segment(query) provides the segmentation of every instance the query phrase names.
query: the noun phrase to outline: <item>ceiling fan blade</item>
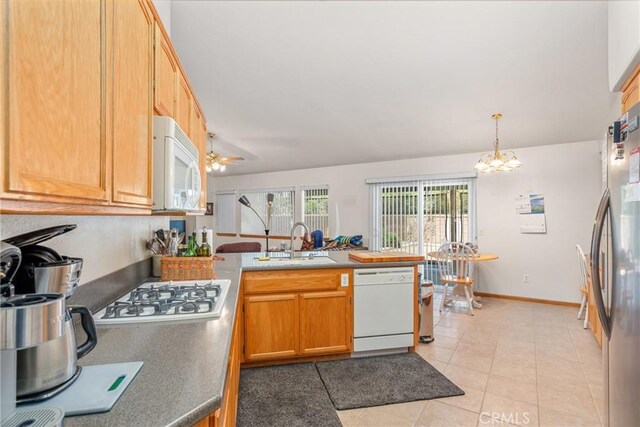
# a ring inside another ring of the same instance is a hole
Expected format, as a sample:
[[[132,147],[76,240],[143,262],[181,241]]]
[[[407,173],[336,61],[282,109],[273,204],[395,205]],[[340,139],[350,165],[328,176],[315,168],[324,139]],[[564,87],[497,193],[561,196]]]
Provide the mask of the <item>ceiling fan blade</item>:
[[[246,160],[242,157],[230,156],[228,157],[219,157],[219,161],[224,162],[233,162]]]

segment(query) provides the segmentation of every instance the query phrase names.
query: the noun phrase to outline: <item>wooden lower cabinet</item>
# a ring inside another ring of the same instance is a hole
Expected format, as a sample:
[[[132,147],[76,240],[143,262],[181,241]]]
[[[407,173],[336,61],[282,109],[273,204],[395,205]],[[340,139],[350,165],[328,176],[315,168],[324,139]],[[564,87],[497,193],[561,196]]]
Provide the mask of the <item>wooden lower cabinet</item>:
[[[238,303],[234,323],[225,384],[221,407],[213,413],[196,423],[194,427],[232,427],[236,425],[237,415],[238,394],[240,374],[240,365],[242,353],[242,328],[241,305]]]
[[[299,296],[300,300],[300,349],[299,354],[304,356],[322,354],[350,352],[351,334],[352,328],[349,314],[350,306],[348,291],[339,290],[328,292],[316,292],[304,293]]]
[[[242,287],[244,307],[244,362],[274,361],[314,356],[348,353],[353,349],[353,340],[352,269],[306,269],[304,270],[286,270],[244,273]],[[348,286],[341,286],[343,274],[348,277]]]
[[[299,341],[299,335],[298,331],[299,319],[298,296],[294,294],[275,294],[273,295],[260,295],[248,296],[244,297],[245,343],[245,361],[255,361],[269,359],[277,359],[294,357],[298,355]]]

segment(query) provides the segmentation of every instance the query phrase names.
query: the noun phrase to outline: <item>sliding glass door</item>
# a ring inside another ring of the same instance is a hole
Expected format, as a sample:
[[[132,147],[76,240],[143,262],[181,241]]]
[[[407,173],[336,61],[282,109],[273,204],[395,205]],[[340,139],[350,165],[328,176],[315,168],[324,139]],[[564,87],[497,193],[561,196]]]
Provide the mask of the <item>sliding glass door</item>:
[[[435,178],[407,181],[383,182],[370,182],[371,206],[371,249],[381,251],[400,251],[423,255],[437,250],[441,244],[447,241],[476,242],[475,177],[450,179],[452,178]],[[425,277],[436,282],[431,271],[427,268]]]

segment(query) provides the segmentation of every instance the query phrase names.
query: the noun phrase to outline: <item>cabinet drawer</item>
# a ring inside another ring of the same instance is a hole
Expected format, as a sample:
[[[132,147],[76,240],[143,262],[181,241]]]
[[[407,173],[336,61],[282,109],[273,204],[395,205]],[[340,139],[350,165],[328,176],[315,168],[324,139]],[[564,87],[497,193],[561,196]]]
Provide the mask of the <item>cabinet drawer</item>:
[[[349,274],[349,283],[352,283],[352,270],[348,269],[317,269],[299,270],[288,270],[249,272],[243,274],[244,292],[247,294],[285,292],[297,291],[302,292],[314,290],[335,290],[341,286],[341,274]]]

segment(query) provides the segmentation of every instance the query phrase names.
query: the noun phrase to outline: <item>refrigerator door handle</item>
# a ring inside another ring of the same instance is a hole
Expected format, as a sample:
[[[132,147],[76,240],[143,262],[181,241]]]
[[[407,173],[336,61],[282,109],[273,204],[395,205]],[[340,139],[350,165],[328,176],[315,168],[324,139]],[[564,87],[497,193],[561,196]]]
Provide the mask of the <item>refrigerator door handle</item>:
[[[592,290],[595,297],[596,307],[603,330],[607,338],[610,338],[611,330],[610,319],[606,311],[602,293],[600,278],[600,250],[602,234],[610,203],[610,190],[606,189],[599,204],[596,216],[592,235],[591,246],[591,266]]]

